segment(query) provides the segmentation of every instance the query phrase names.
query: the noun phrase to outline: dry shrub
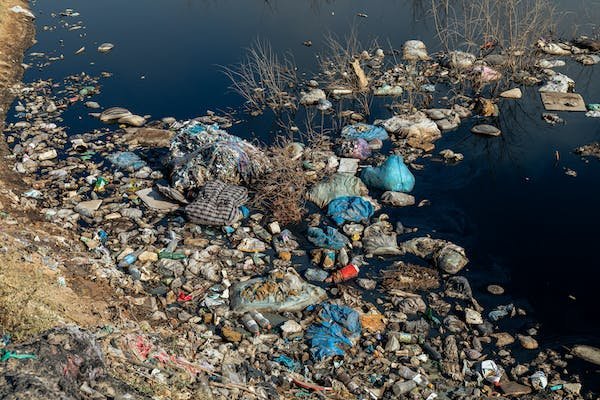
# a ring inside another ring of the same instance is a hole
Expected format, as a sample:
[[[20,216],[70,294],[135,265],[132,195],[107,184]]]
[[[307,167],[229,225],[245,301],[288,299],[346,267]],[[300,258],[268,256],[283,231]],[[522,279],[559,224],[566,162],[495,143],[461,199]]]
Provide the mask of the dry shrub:
[[[268,148],[266,152],[271,162],[271,170],[257,181],[253,188],[253,206],[271,214],[275,220],[283,224],[296,223],[300,222],[305,212],[305,195],[309,183],[302,165],[302,158],[293,160],[286,147],[290,142],[279,138],[274,145]]]
[[[394,289],[425,290],[429,290],[439,288],[439,273],[435,270],[430,268],[399,262],[395,265],[395,269],[383,271],[383,286],[387,289]]]
[[[257,40],[247,49],[246,58],[236,66],[230,67],[222,67],[224,73],[231,81],[231,89],[245,99],[248,111],[254,115],[259,115],[267,106],[275,112],[287,109],[297,109],[297,103],[296,96],[289,92],[295,90],[297,86],[296,68],[291,56],[280,57],[274,53],[269,42]]]

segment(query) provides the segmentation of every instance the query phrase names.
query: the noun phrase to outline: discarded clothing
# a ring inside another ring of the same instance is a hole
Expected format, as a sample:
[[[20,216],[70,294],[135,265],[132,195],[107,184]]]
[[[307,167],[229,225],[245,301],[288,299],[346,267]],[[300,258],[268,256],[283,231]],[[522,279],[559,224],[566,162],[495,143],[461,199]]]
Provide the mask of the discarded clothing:
[[[307,330],[306,337],[311,342],[311,353],[314,359],[321,360],[327,357],[337,355],[342,356],[346,353],[339,345],[353,346],[351,339],[360,336],[361,329],[360,316],[358,312],[347,306],[341,306],[334,304],[324,303],[318,306],[318,322],[310,326]]]
[[[252,144],[238,137],[231,135],[220,129],[218,125],[205,125],[197,121],[190,121],[175,135],[171,144],[169,166],[170,164],[172,186],[182,192],[191,189],[202,187],[207,180],[218,179],[226,183],[237,184],[241,182],[250,183],[254,180],[268,171],[270,166],[269,160],[263,152]]]
[[[341,132],[341,137],[349,139],[363,139],[369,141],[376,139],[384,140],[388,139],[388,135],[385,129],[379,126],[366,124],[362,123],[357,123],[359,124],[349,125],[343,128]]]
[[[313,202],[322,208],[329,204],[333,199],[344,196],[363,196],[368,194],[368,190],[364,183],[357,177],[350,174],[338,173],[331,176],[328,180],[315,185],[307,194],[307,199]]]
[[[251,279],[234,285],[232,292],[231,307],[235,312],[260,311],[289,312],[300,311],[311,305],[318,303],[327,298],[327,294],[322,288],[309,284],[303,280],[293,268],[289,268],[287,271],[276,269],[271,271],[268,276]]]
[[[369,186],[384,190],[399,192],[410,192],[414,188],[415,182],[415,178],[403,161],[402,157],[398,155],[392,155],[379,167],[369,167],[362,171],[361,179]]]
[[[329,249],[338,250],[344,247],[349,241],[347,237],[342,234],[336,229],[332,227],[327,227],[326,233],[321,228],[312,227],[308,229],[308,240],[316,246],[319,247]]]
[[[247,189],[241,186],[229,185],[220,181],[216,180],[207,183],[194,202],[185,207],[185,213],[192,222],[197,224],[213,226],[223,226],[230,225],[242,218],[242,213],[240,207],[247,201],[248,197]]]
[[[374,211],[373,205],[369,201],[357,196],[346,196],[342,197],[339,197],[330,202],[328,206],[328,211],[327,215],[331,217],[337,225],[343,225],[346,221],[355,222],[362,222],[367,221],[373,215]]]
[[[132,152],[117,152],[108,156],[107,159],[118,168],[123,169],[130,171],[136,171],[146,166],[146,162],[141,159],[138,155]]]

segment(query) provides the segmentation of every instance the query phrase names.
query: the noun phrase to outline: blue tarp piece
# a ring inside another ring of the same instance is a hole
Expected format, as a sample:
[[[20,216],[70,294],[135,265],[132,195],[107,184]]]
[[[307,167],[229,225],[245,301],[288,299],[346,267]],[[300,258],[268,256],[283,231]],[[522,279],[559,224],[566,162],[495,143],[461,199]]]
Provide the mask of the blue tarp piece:
[[[361,123],[356,123],[358,124],[349,125],[343,128],[340,135],[344,138],[355,139],[363,139],[369,141],[376,139],[384,140],[388,139],[388,133],[383,127]]]
[[[299,371],[301,367],[301,365],[300,364],[289,357],[284,355],[281,355],[274,359],[275,363],[276,362],[283,365],[291,371]]]
[[[109,161],[117,167],[121,169],[132,171],[136,171],[146,166],[146,162],[142,160],[139,156],[132,152],[117,152],[112,154],[107,157]]]
[[[322,248],[337,250],[339,250],[345,246],[349,241],[347,237],[342,234],[336,229],[332,227],[327,227],[326,232],[319,228],[312,227],[308,229],[308,240],[316,246]]]
[[[415,178],[403,161],[402,157],[398,155],[392,155],[379,167],[369,167],[363,170],[361,175],[361,179],[366,185],[383,190],[399,192],[410,192],[414,188],[415,182]]]
[[[339,345],[353,346],[351,338],[358,337],[361,331],[360,318],[358,312],[349,307],[327,303],[323,303],[318,306],[318,314],[319,322],[312,325],[307,329],[306,337],[310,341],[311,347],[311,353],[314,359],[319,360],[331,356],[342,356],[346,353]]]
[[[374,211],[373,205],[368,201],[358,196],[342,196],[344,197],[339,197],[331,201],[328,206],[328,214],[338,225],[342,225],[345,221],[356,222],[360,222],[367,221],[373,215]]]

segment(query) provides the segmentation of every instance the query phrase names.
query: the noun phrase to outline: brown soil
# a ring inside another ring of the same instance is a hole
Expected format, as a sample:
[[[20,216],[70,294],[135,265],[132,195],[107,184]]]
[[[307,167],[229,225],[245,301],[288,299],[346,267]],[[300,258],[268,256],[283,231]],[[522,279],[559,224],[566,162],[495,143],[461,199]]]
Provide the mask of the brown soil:
[[[4,138],[0,134],[0,326],[5,333],[10,333],[14,339],[23,339],[55,326],[67,323],[74,323],[84,327],[100,326],[109,322],[109,304],[114,303],[113,290],[90,279],[84,269],[72,266],[74,258],[85,257],[85,250],[75,234],[42,219],[38,210],[19,195],[35,186],[34,181],[13,171],[14,160],[10,158],[10,152]],[[15,97],[14,91],[20,83],[24,70],[22,65],[24,52],[34,43],[35,30],[33,21],[27,16],[13,12],[8,9],[16,5],[28,8],[27,0],[0,0],[0,131],[3,130],[6,113]]]

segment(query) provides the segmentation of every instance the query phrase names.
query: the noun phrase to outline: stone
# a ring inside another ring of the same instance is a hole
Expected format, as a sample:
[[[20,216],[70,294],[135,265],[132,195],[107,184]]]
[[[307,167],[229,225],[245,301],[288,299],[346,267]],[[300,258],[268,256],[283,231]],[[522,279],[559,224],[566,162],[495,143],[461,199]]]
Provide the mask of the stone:
[[[127,115],[129,116],[125,116],[118,119],[118,123],[120,124],[124,124],[132,126],[140,127],[144,125],[146,123],[146,119],[144,117],[137,115]]]
[[[600,365],[600,349],[592,346],[586,345],[577,345],[572,348],[571,353],[579,358],[594,364]]]
[[[38,160],[43,161],[57,158],[58,156],[57,151],[54,149],[50,149],[38,155]]]
[[[463,160],[465,156],[461,153],[456,153],[453,151],[449,149],[445,149],[439,152],[439,153],[446,161],[455,162],[459,162]]]
[[[282,324],[280,328],[283,333],[283,336],[286,337],[292,336],[300,333],[303,331],[303,327],[300,324],[293,320],[289,320]]]
[[[514,343],[515,341],[514,337],[508,333],[506,332],[498,332],[500,333],[495,333],[489,336],[495,337],[496,341],[496,346],[499,347],[503,347]]]
[[[314,88],[307,92],[302,92],[300,98],[300,103],[303,105],[314,105],[318,104],[320,100],[326,100],[326,96],[325,92],[321,89]]]
[[[436,123],[439,129],[443,131],[447,131],[455,129],[458,127],[458,123],[454,121],[449,121],[451,120],[445,118],[443,119],[437,120]]]
[[[500,92],[500,97],[512,99],[520,99],[522,96],[522,92],[520,88],[512,88],[514,89],[507,90],[501,93]]]
[[[474,310],[469,308],[465,308],[465,319],[466,323],[473,325],[479,325],[483,323],[483,319],[480,313]]]
[[[148,207],[156,210],[168,212],[173,211],[179,208],[179,205],[165,200],[163,196],[157,191],[152,188],[148,188],[137,191],[136,194]]]
[[[504,288],[501,287],[501,286],[493,284],[489,285],[487,287],[488,292],[495,295],[500,295],[504,294]]]
[[[103,111],[100,115],[100,121],[107,123],[111,123],[123,118],[133,115],[129,110],[123,108],[117,107],[113,107]]]
[[[532,391],[531,387],[523,385],[512,381],[507,382],[500,383],[500,388],[505,395],[512,396],[519,396],[528,394]]]
[[[387,191],[382,194],[381,200],[384,204],[388,204],[396,207],[400,207],[411,206],[415,204],[415,197],[409,194],[404,193],[400,192]]]
[[[95,211],[99,209],[100,205],[102,204],[102,200],[91,200],[89,201],[84,201],[79,203],[75,206],[74,211],[82,215],[89,217],[91,217]]]
[[[158,253],[151,251],[144,251],[138,256],[138,260],[143,263],[149,262],[153,262],[158,261]]]
[[[92,101],[87,101],[89,102],[85,102],[85,106],[88,108],[93,109],[98,109],[100,108],[100,104],[96,102]]]
[[[476,125],[471,128],[471,133],[487,136],[491,136],[495,137],[500,135],[501,133],[500,129],[497,128],[491,125],[483,124],[479,124],[481,125]]]
[[[266,244],[260,240],[255,238],[244,238],[241,242],[237,247],[237,249],[244,252],[248,252],[252,253],[257,252],[264,252],[266,249]]]
[[[142,147],[151,147],[155,148],[162,147],[169,147],[172,139],[174,135],[174,131],[152,128],[139,128],[141,129],[129,128],[123,138],[123,140],[131,147],[141,146]]]
[[[104,43],[100,45],[97,50],[102,53],[106,53],[110,51],[114,48],[114,44],[110,43]]]
[[[580,94],[576,93],[545,92],[540,93],[543,104],[546,110],[551,111],[576,111],[583,112],[587,111],[584,99]]]
[[[221,330],[221,334],[226,340],[230,342],[237,343],[241,342],[242,338],[242,333],[239,332],[231,328],[224,326]]]
[[[281,233],[281,228],[278,222],[277,221],[270,223],[268,226],[268,228],[271,234],[275,235]]]
[[[533,350],[538,348],[538,343],[533,337],[526,335],[519,335],[517,336],[522,347],[529,350]]]

